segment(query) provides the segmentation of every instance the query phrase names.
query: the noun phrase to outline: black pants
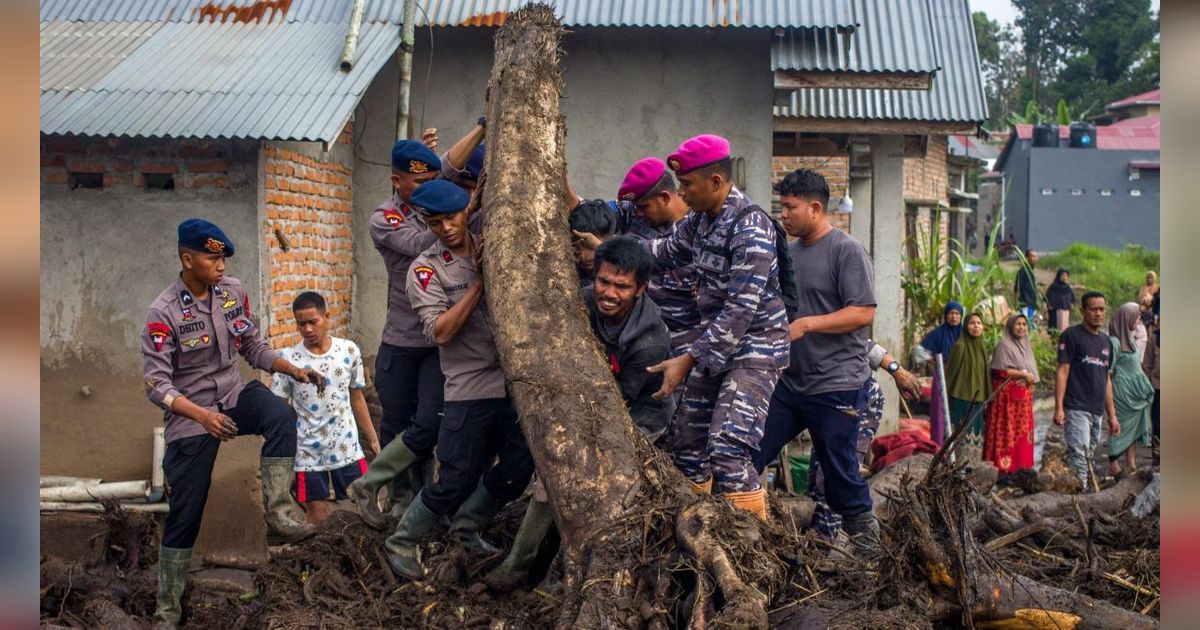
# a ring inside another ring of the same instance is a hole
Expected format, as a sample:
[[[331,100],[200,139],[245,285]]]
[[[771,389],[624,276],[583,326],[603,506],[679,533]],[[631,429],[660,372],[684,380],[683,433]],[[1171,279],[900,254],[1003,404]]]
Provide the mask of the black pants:
[[[168,489],[169,511],[165,519],[162,543],[164,547],[184,549],[193,547],[198,533],[211,482],[211,476],[220,443],[216,438],[207,434],[175,440],[167,444],[164,456],[163,467]],[[262,383],[256,380],[248,383],[241,392],[236,407],[221,410],[238,425],[238,435],[259,435],[263,437],[262,457],[294,457],[297,443],[295,411],[285,400],[276,396]]]
[[[514,410],[508,398],[466,401],[447,401],[438,439],[437,454],[439,465],[437,479],[423,490],[421,496],[427,508],[436,514],[447,515],[454,513],[475,489],[481,476],[488,491],[499,501],[508,502],[518,497],[525,489],[534,471],[534,465]],[[484,470],[494,457],[499,459],[484,475]]]
[[[379,430],[380,444],[384,446],[414,425],[429,435],[423,436],[416,444],[430,444],[430,449],[436,437],[443,400],[444,377],[440,366],[438,348],[434,346],[425,348],[403,347],[381,343],[376,360],[375,386],[383,409]],[[406,439],[406,444],[415,451],[412,445]]]
[[[812,439],[814,455],[819,463],[824,477],[826,501],[833,510],[843,516],[854,516],[873,509],[869,487],[860,475],[857,450],[858,422],[856,407],[859,392],[855,390],[840,391],[808,395],[796,394],[786,383],[782,382],[776,387],[771,399],[764,434],[753,460],[754,468],[761,472],[767,464],[776,458],[784,446],[802,432],[808,430]]]

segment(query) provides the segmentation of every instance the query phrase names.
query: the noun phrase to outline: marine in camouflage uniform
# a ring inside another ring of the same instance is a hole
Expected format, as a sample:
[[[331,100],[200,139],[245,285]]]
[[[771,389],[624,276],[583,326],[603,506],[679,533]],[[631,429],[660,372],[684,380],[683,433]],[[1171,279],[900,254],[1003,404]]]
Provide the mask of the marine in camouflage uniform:
[[[646,291],[658,307],[671,336],[671,356],[678,356],[701,334],[700,315],[696,306],[697,273],[694,265],[685,265],[671,269],[657,268],[651,275]],[[619,234],[627,235],[643,243],[670,236],[687,220],[686,216],[676,223],[653,226],[639,216],[633,203],[628,201],[616,201]]]
[[[729,190],[722,202],[710,211],[693,210],[669,237],[657,239],[648,245],[659,269],[694,265],[699,281],[696,300],[701,333],[685,352],[693,362],[666,444],[674,463],[697,488],[722,494],[737,506],[765,518],[765,496],[751,458],[763,433],[768,404],[781,370],[788,365],[787,319],[779,288],[774,229],[769,217],[724,177],[720,190]],[[697,171],[707,177],[715,164],[729,165],[729,142],[715,136],[699,136],[683,143],[667,162],[681,176]]]

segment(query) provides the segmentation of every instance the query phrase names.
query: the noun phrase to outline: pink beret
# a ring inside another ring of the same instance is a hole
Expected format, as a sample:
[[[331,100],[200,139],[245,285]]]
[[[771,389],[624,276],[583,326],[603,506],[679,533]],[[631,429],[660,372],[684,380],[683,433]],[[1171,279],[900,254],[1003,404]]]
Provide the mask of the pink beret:
[[[661,159],[654,157],[646,157],[635,163],[627,173],[620,187],[618,194],[618,199],[624,201],[634,201],[642,197],[656,185],[666,171],[666,165]]]
[[[677,174],[681,175],[730,157],[730,142],[722,137],[709,134],[702,134],[689,139],[683,142],[676,151],[669,156],[667,162],[672,170]]]

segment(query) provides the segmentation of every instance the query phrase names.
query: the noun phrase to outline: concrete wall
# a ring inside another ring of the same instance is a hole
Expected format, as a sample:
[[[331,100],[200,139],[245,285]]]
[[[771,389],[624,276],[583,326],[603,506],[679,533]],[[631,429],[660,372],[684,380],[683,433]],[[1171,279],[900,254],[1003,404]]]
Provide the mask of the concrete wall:
[[[41,191],[40,322],[41,369],[40,408],[40,473],[85,476],[117,480],[149,479],[153,428],[161,425],[161,411],[145,399],[141,373],[142,363],[138,347],[149,302],[175,279],[178,269],[176,226],[187,217],[205,217],[219,224],[238,247],[226,270],[243,281],[261,303],[257,157],[259,143],[225,141],[200,145],[167,141],[71,141],[42,138],[43,163],[63,155],[64,166],[44,166]],[[256,478],[259,438],[243,438],[221,447],[209,509],[199,544],[200,550],[251,548],[263,520],[246,518],[249,509],[258,511]],[[103,169],[107,186],[98,189],[70,188],[54,174],[60,169]],[[192,190],[189,164],[200,159],[223,162],[223,187],[208,185]],[[133,185],[144,169],[174,170],[178,190],[147,191]],[[216,158],[188,157],[201,149],[218,153]]]
[[[1018,245],[1024,250],[1029,242],[1029,207],[1028,202],[1030,191],[1030,164],[1031,140],[1024,140],[1017,138],[1007,160],[1000,192],[1003,208],[1004,224],[998,232],[996,239],[1003,242],[1010,231],[1014,236]],[[996,216],[997,222],[1002,217]]]
[[[740,29],[578,29],[565,36],[563,112],[567,122],[567,162],[572,185],[581,196],[612,198],[629,164],[646,155],[667,156],[684,138],[708,131],[729,137],[735,155],[745,157],[749,195],[762,206],[770,202],[773,79],[769,59],[770,36],[768,31]],[[388,159],[395,136],[398,74],[395,62],[389,62],[372,83],[355,113],[354,228],[357,267],[354,314],[351,329],[362,341],[368,360],[376,352],[386,309],[386,273],[366,230],[366,217],[390,192]],[[492,64],[493,28],[435,28],[432,42],[433,60],[430,67],[429,30],[418,30],[411,97],[413,126],[418,135],[422,127],[438,127],[442,153],[471,128],[484,109],[483,99]]]
[[[1027,247],[1041,251],[1057,251],[1074,242],[1085,242],[1096,246],[1118,249],[1134,242],[1155,250],[1160,248],[1159,197],[1159,171],[1142,171],[1140,180],[1129,180],[1129,164],[1131,160],[1159,160],[1159,152],[1056,148],[1036,148],[1031,151],[1029,165],[1030,178]],[[1051,195],[1043,195],[1043,188],[1053,190]],[[1131,196],[1131,190],[1140,192],[1140,196]],[[1083,194],[1075,195],[1071,189],[1078,189]],[[1110,195],[1102,195],[1103,190],[1111,191]]]

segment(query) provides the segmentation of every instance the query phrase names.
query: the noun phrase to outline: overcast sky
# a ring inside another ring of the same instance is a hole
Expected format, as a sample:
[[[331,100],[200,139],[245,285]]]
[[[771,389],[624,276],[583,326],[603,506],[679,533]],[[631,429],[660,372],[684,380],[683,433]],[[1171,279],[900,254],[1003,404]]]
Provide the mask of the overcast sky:
[[[970,0],[970,6],[972,11],[983,11],[988,15],[989,19],[995,20],[1003,24],[1011,24],[1015,19],[1017,12],[1009,0]],[[1151,7],[1154,12],[1159,12],[1160,0],[1151,0]]]

